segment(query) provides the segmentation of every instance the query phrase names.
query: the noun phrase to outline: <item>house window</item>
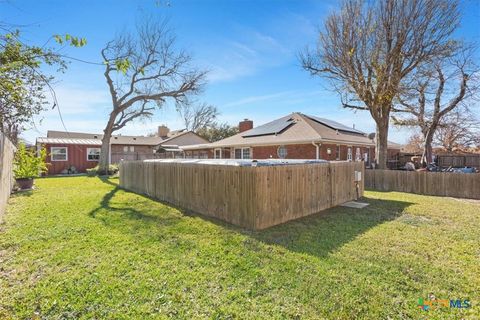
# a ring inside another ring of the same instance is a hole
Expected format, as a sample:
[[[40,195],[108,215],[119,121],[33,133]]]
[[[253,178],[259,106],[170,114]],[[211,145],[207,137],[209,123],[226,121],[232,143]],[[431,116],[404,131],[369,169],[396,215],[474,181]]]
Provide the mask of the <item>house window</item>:
[[[235,149],[235,159],[241,159],[242,157],[242,149]]]
[[[130,148],[129,146],[130,152],[134,152],[134,146],[130,146]]]
[[[242,148],[242,158],[245,159],[250,159],[251,157],[250,152],[250,148]]]
[[[246,147],[248,148],[236,148],[235,151],[235,159],[251,159],[250,148]]]
[[[128,152],[128,146],[124,146],[123,149],[123,150],[125,153]]]
[[[51,161],[67,161],[68,159],[68,152],[67,147],[51,147]]]
[[[340,160],[340,145],[337,145],[336,148],[336,160]]]
[[[221,159],[222,157],[222,150],[220,149],[215,149],[214,156],[215,159]]]
[[[350,161],[352,160],[352,147],[348,147],[347,152],[347,160]]]
[[[284,159],[287,157],[287,150],[285,146],[279,146],[277,150],[277,154],[279,158]]]
[[[355,156],[356,161],[360,161],[361,159],[361,152],[359,147],[357,147],[356,150],[356,158]]]
[[[100,152],[101,149],[99,148],[87,148],[87,161],[97,161],[99,160]]]

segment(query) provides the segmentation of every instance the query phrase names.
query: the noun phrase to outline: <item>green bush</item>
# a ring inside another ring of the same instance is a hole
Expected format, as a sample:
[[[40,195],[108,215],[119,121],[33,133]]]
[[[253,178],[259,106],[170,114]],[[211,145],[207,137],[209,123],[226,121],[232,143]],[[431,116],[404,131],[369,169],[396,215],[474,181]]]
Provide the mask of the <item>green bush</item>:
[[[87,175],[92,176],[101,175],[103,174],[99,172],[99,166],[97,165],[96,167],[89,169],[86,170],[87,174]],[[112,164],[110,164],[108,170],[108,175],[112,175],[116,174],[119,170],[118,165]]]
[[[45,148],[40,149],[37,154],[36,150],[26,148],[25,144],[20,143],[17,151],[15,155],[14,164],[14,168],[13,170],[15,178],[19,179],[24,178],[32,178],[39,177],[42,173],[47,171],[48,169],[46,162],[47,153]]]

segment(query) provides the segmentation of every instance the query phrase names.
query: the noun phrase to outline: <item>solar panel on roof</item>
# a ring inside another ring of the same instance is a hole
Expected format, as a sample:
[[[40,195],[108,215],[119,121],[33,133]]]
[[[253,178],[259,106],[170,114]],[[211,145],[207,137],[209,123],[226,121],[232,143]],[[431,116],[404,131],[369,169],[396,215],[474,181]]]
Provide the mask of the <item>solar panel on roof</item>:
[[[267,135],[277,134],[283,131],[294,123],[293,119],[289,116],[279,119],[246,131],[241,137],[247,137]]]
[[[340,123],[327,119],[308,115],[307,117],[314,121],[315,121],[336,130],[343,131],[360,134],[364,135],[365,133],[359,130],[352,128],[346,126]]]

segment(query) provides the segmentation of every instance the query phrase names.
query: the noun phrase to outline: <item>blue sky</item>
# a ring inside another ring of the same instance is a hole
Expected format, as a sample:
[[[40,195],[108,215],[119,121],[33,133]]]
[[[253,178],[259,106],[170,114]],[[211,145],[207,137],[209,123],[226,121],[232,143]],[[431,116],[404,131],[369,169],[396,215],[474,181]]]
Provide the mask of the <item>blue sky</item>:
[[[340,107],[340,100],[334,92],[330,91],[322,79],[311,77],[301,69],[296,54],[304,47],[315,43],[316,31],[328,14],[339,7],[339,1],[282,1],[266,0],[262,1],[190,0],[110,1],[10,1],[0,3],[0,19],[5,22],[20,25],[24,40],[33,44],[42,44],[53,34],[66,33],[87,38],[88,44],[82,48],[66,48],[64,53],[84,60],[100,62],[100,49],[118,32],[131,28],[141,17],[150,16],[167,17],[177,36],[179,46],[184,48],[193,55],[195,65],[209,70],[208,83],[199,100],[215,105],[221,112],[220,121],[236,125],[240,119],[250,118],[258,125],[295,111],[326,117],[360,129],[366,132],[374,132],[374,123],[367,112],[354,112]],[[101,67],[73,61],[65,73],[56,76],[55,88],[65,124],[69,131],[102,132],[110,107],[110,98]],[[181,120],[173,107],[167,106],[157,112],[151,121],[132,123],[122,130],[123,134],[146,134],[156,130],[157,125],[166,124],[172,129],[182,128]],[[458,36],[470,41],[480,41],[480,0],[461,2],[464,17]],[[33,142],[37,136],[45,135],[47,130],[64,130],[57,110],[48,110],[37,119],[35,128],[23,133],[26,140]],[[390,140],[402,143],[409,137],[409,131],[390,128]]]

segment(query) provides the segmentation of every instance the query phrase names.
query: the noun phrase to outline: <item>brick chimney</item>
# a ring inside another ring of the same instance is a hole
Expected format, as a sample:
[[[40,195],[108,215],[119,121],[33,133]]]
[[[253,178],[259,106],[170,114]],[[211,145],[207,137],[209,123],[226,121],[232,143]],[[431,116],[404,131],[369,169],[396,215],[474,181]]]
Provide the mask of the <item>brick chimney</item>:
[[[168,136],[169,131],[170,131],[168,127],[164,125],[160,125],[159,127],[158,125],[158,136],[160,137],[164,137]]]
[[[253,128],[253,121],[248,119],[244,119],[243,121],[239,122],[239,132],[243,132],[249,130]]]

